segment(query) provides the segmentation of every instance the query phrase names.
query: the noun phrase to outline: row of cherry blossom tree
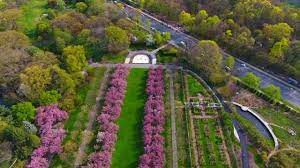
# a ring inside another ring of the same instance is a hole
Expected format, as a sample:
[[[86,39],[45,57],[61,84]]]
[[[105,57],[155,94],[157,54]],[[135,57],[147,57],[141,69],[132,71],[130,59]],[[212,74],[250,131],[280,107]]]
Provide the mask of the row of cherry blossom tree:
[[[162,67],[155,68],[150,68],[147,83],[147,87],[146,91],[148,95],[148,99],[145,105],[145,113],[143,126],[144,132],[144,154],[140,158],[139,168],[162,168],[164,164],[165,159],[164,154],[164,138],[161,134],[164,130],[164,125],[165,121],[164,116],[164,105],[163,101],[164,89],[163,70]]]
[[[88,166],[86,167],[93,168],[109,168],[111,164],[112,154],[115,144],[117,140],[117,134],[119,127],[115,123],[116,119],[118,119],[120,115],[124,97],[125,95],[127,84],[127,77],[129,73],[129,68],[123,65],[118,65],[113,73],[112,78],[110,82],[110,86],[107,92],[105,97],[104,104],[101,114],[96,118],[100,126],[100,129],[97,136],[97,145],[94,147],[99,151],[92,153],[89,157]]]
[[[26,167],[27,168],[47,168],[49,165],[49,159],[55,154],[60,153],[63,151],[62,142],[66,134],[65,130],[64,129],[59,127],[58,123],[63,121],[67,119],[68,117],[68,113],[59,109],[57,105],[51,105],[47,106],[38,107],[36,119],[36,123],[39,128],[39,131],[41,139],[41,146],[34,150],[30,160]]]

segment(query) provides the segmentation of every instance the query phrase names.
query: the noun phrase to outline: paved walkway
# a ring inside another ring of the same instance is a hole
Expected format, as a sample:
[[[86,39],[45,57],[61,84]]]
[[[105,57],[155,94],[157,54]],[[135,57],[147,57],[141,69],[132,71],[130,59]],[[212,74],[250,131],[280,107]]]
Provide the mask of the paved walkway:
[[[274,150],[270,152],[267,158],[268,162],[270,159],[270,158],[280,152],[285,151],[289,151],[300,152],[300,150],[294,148],[290,146],[287,146],[286,148],[278,150]]]
[[[166,44],[150,52],[153,54],[155,54],[162,49],[168,46],[168,44]]]
[[[173,168],[178,168],[178,159],[177,142],[176,125],[176,113],[174,93],[174,69],[172,67],[169,69],[170,75],[170,95],[171,113],[171,119],[172,137],[172,156]]]
[[[220,117],[217,116],[213,116],[203,115],[205,116],[201,115],[193,115],[193,119],[216,119]]]
[[[95,120],[97,115],[97,111],[99,110],[100,106],[100,100],[104,97],[105,89],[108,80],[107,79],[109,75],[110,68],[107,68],[103,79],[102,80],[101,85],[99,90],[98,95],[96,98],[96,105],[93,107],[92,108],[89,114],[89,120],[87,124],[86,128],[83,133],[82,140],[82,141],[78,150],[76,158],[74,163],[74,167],[78,167],[82,164],[82,160],[85,155],[85,150],[88,144],[90,143],[91,139],[89,138],[87,138],[91,135],[88,133],[92,132],[93,128],[93,124]]]
[[[157,68],[155,67],[162,66],[165,70],[166,66],[167,65],[160,65],[144,64],[123,64],[131,68],[143,68],[147,69],[151,67]],[[106,64],[96,63],[92,63],[90,64],[89,65],[89,66],[94,67],[105,67],[112,68],[116,66],[117,65],[119,64]]]

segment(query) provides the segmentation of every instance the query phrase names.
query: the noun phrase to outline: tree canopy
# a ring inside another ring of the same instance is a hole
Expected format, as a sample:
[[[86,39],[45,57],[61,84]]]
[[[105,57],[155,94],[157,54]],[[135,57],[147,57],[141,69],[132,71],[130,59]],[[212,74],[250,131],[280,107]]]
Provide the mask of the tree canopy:
[[[31,102],[22,102],[12,106],[12,110],[13,114],[18,121],[28,121],[32,122],[34,118],[36,113],[36,109],[35,108],[32,104]]]
[[[108,39],[108,45],[107,47],[110,52],[116,53],[120,51],[128,49],[129,45],[130,45],[130,41],[126,30],[123,30],[123,29],[116,26],[110,26],[105,29],[106,34],[106,38]]]
[[[242,81],[243,81],[250,86],[255,88],[259,88],[260,87],[261,79],[255,75],[251,72],[249,72],[245,75],[247,76],[242,77]]]
[[[27,67],[20,75],[20,79],[21,83],[19,89],[20,93],[30,100],[35,100],[39,98],[40,94],[46,90],[48,84],[49,85],[51,81],[50,69],[48,68],[41,67],[40,65],[34,65]]]
[[[73,73],[82,71],[87,65],[87,59],[86,61],[85,51],[83,47],[84,46],[69,46],[63,49],[63,61],[65,66],[68,71],[68,72]]]

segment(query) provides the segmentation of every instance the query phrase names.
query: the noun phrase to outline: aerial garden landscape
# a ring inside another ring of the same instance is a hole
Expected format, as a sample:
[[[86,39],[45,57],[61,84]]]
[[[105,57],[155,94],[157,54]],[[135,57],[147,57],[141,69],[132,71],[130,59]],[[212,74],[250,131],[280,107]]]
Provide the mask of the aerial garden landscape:
[[[2,0],[0,4],[0,168],[176,168],[247,168],[251,167],[296,168],[300,166],[300,38],[300,13],[298,1],[252,0],[213,0],[209,1],[183,0],[132,0],[116,1],[94,0],[77,1],[55,0]]]

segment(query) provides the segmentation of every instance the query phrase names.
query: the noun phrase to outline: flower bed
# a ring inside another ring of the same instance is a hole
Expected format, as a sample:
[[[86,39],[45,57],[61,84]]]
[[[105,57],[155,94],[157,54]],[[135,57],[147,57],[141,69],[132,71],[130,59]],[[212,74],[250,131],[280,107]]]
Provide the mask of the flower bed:
[[[156,69],[150,68],[149,75],[147,83],[147,89],[148,99],[145,105],[145,113],[143,127],[144,125],[144,154],[140,157],[140,161],[139,168],[162,168],[164,164],[165,159],[164,154],[164,138],[161,134],[164,130],[164,121],[165,123],[164,114],[164,107],[163,100],[164,90],[163,71],[162,67]]]
[[[41,137],[41,146],[33,151],[33,153],[29,162],[26,167],[27,168],[45,168],[49,166],[49,158],[54,154],[60,153],[64,150],[63,149],[61,145],[63,140],[65,136],[65,130],[61,128],[56,127],[57,123],[61,122],[67,119],[69,117],[68,116],[67,112],[60,110],[57,105],[52,105],[48,106],[39,107],[38,112],[36,118],[36,122],[37,124],[40,128],[39,132]]]
[[[114,74],[112,75],[112,79],[110,82],[110,86],[106,94],[103,108],[101,113],[98,117],[97,120],[100,126],[100,129],[97,136],[97,144],[102,148],[98,151],[93,153],[89,156],[88,167],[95,168],[107,168],[111,166],[112,153],[117,139],[118,125],[115,124],[115,121],[120,117],[121,108],[125,94],[127,85],[127,77],[129,73],[129,68],[125,66],[118,65],[115,70]]]

